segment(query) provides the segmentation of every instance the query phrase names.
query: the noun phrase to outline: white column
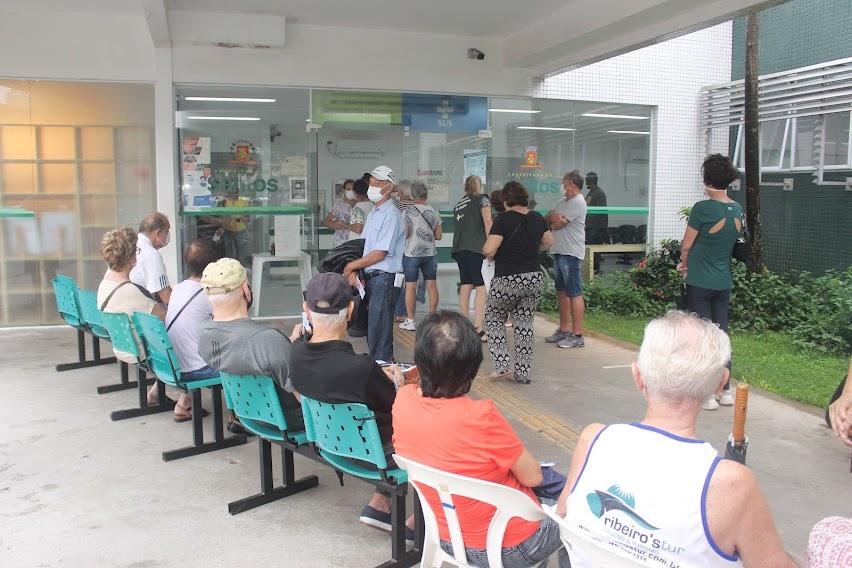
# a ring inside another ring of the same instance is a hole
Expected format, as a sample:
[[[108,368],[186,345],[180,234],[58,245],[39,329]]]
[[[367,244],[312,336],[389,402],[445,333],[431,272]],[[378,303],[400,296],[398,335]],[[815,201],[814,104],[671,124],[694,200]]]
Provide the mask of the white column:
[[[155,150],[156,172],[156,209],[166,215],[172,224],[172,239],[169,245],[160,250],[165,262],[170,282],[174,285],[178,280],[180,270],[178,248],[178,229],[180,221],[177,216],[177,196],[175,124],[175,103],[172,73],[172,56],[170,47],[156,47],[155,52]]]

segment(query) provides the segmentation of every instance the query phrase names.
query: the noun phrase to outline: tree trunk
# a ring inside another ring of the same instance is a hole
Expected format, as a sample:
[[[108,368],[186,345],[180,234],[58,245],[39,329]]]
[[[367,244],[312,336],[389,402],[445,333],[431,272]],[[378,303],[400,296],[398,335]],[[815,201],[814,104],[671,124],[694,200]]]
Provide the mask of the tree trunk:
[[[754,271],[761,271],[765,269],[763,258],[763,244],[760,211],[760,163],[758,91],[758,12],[751,12],[747,18],[746,53],[744,87],[744,126],[745,136],[744,143],[745,161],[746,209],[747,223],[751,234],[752,246],[752,253],[750,269]]]

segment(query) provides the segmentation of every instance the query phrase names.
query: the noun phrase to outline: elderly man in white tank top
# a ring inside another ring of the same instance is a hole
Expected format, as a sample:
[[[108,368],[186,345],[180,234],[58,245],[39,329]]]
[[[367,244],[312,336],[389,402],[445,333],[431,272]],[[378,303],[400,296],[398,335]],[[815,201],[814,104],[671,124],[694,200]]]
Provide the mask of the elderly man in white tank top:
[[[682,312],[671,312],[647,325],[637,362],[632,365],[633,381],[647,401],[647,413],[641,422],[615,425],[592,424],[584,429],[574,453],[565,489],[559,500],[557,512],[579,531],[606,548],[617,549],[650,567],[714,568],[718,567],[783,568],[795,566],[783,548],[766,501],[751,471],[742,464],[719,458],[713,446],[696,437],[695,426],[703,401],[721,389],[730,374],[725,366],[731,355],[729,338],[713,323]],[[572,568],[591,566],[581,557],[571,556]]]

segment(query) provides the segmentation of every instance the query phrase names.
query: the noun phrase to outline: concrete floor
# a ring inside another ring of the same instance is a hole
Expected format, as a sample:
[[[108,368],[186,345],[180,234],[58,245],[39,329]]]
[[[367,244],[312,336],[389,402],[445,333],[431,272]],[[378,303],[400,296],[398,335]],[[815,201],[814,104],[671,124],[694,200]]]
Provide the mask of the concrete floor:
[[[331,471],[297,455],[296,476],[317,474],[320,487],[233,517],[227,513],[227,502],[255,493],[258,487],[256,443],[167,463],[161,461],[160,452],[190,444],[191,423],[175,424],[168,413],[111,423],[109,411],[134,406],[135,390],[97,396],[94,387],[116,381],[118,370],[114,365],[57,373],[52,366],[74,359],[75,335],[69,328],[0,331],[0,402],[0,432],[0,567],[120,567],[135,568],[215,566],[375,566],[390,557],[388,535],[357,523],[357,516],[372,487],[349,478],[342,489]],[[643,398],[633,390],[626,366],[635,356],[634,352],[590,337],[584,350],[558,350],[539,342],[535,356],[535,379],[532,385],[474,383],[474,395],[493,397],[537,458],[556,461],[559,469],[566,470],[577,431],[591,421],[617,422],[641,419]],[[828,433],[815,409],[799,407],[754,393],[749,406],[748,432],[751,439],[748,460],[767,496],[787,549],[797,558],[803,557],[809,529],[821,517],[839,514],[852,516],[852,477],[849,472],[849,452]],[[722,451],[733,413],[725,408],[701,415],[698,432]],[[397,332],[397,358],[411,360],[411,333]],[[553,323],[538,319],[535,332],[540,339],[552,330]],[[491,371],[487,355],[483,373]]]

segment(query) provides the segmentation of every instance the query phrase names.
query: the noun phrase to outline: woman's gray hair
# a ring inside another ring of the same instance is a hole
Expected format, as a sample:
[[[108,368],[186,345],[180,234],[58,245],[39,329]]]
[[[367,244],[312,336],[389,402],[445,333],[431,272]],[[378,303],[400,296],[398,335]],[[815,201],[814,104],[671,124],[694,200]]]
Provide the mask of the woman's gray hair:
[[[311,320],[315,327],[317,326],[331,329],[347,324],[348,308],[343,308],[336,314],[327,314],[310,311]]]
[[[646,387],[649,400],[659,400],[676,403],[689,402],[699,405],[714,394],[720,386],[725,368],[731,357],[730,339],[716,324],[685,312],[671,311],[664,316],[653,320],[646,327],[637,362],[639,370]]]
[[[428,189],[425,183],[419,180],[411,181],[411,194],[414,199],[418,199],[423,200],[427,199],[428,195]]]

